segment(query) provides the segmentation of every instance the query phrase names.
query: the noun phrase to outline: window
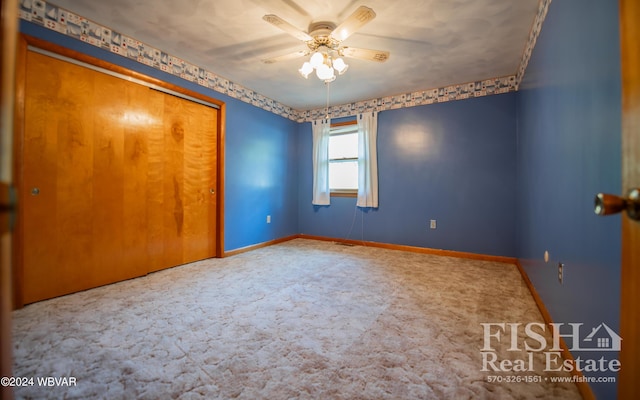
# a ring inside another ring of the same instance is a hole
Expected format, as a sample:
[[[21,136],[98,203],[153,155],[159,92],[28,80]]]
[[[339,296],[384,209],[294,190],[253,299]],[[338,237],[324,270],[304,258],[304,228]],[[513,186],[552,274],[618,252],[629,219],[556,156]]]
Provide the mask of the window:
[[[357,195],[358,185],[358,127],[355,120],[344,123],[334,124],[330,128],[329,149],[329,183],[331,195],[342,195],[353,196]]]

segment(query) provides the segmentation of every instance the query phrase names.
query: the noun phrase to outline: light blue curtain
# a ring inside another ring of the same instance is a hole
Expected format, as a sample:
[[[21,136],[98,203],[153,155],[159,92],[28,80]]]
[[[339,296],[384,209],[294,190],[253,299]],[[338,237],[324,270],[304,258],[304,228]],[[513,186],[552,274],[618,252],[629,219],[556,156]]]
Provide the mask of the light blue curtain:
[[[312,204],[317,205],[330,205],[329,167],[329,152],[330,122],[329,118],[321,120],[312,121],[313,146],[313,193]]]
[[[378,178],[377,155],[377,111],[358,115],[357,119],[358,129],[358,192],[356,205],[359,207],[378,208]]]

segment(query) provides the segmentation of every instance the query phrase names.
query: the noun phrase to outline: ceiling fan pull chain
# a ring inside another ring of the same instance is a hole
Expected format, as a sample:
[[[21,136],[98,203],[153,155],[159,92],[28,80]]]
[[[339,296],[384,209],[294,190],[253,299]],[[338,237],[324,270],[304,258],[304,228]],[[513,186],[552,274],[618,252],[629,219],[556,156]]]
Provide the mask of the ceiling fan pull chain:
[[[330,117],[329,114],[329,103],[330,87],[330,82],[325,82],[325,84],[327,87],[327,91],[326,110],[326,115],[325,117],[328,121]]]

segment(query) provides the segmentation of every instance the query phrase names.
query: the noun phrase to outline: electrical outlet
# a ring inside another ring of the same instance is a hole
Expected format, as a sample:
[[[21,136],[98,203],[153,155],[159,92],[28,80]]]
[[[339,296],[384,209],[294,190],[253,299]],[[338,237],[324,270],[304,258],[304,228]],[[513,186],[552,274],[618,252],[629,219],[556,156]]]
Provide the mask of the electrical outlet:
[[[436,225],[436,220],[430,220],[430,229],[436,229],[437,223]]]
[[[563,276],[564,264],[562,263],[558,263],[558,279],[560,284],[563,284]]]
[[[266,223],[269,224],[271,223],[271,216],[269,215],[267,215],[266,219]]]

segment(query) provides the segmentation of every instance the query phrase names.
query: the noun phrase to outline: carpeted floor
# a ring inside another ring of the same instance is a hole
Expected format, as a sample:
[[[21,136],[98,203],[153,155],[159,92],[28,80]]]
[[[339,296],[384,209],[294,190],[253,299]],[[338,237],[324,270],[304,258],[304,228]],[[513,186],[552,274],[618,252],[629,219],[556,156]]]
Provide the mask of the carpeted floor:
[[[167,270],[144,277],[30,305],[13,313],[15,376],[66,378],[70,386],[43,387],[35,384],[15,388],[16,398],[197,399],[530,399],[580,399],[574,384],[551,383],[550,378],[560,373],[543,372],[542,353],[535,353],[535,371],[514,373],[535,382],[506,382],[510,374],[482,371],[483,323],[495,322],[516,323],[542,322],[542,318],[515,265],[467,260],[358,246],[350,247],[326,242],[299,239],[224,259],[207,260]],[[493,343],[500,359],[522,359],[521,352],[506,351],[509,343]],[[501,375],[502,382],[487,382],[494,375]]]

